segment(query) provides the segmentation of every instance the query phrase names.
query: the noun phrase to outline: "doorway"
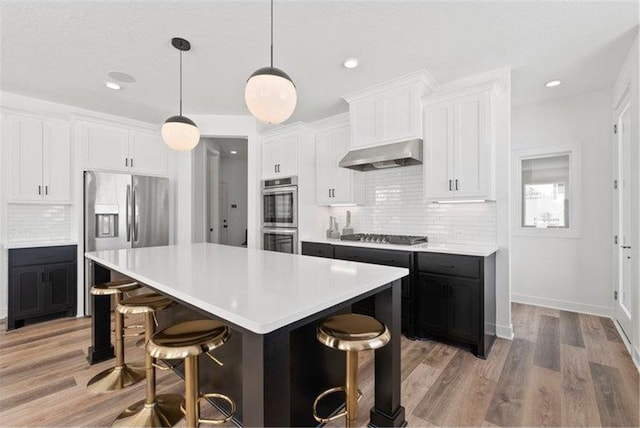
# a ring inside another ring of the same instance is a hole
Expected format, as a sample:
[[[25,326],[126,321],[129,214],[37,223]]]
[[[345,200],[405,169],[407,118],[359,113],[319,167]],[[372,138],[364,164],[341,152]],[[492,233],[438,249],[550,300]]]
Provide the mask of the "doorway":
[[[632,158],[631,135],[631,102],[629,93],[627,93],[614,111],[614,177],[616,190],[614,194],[614,275],[614,317],[625,335],[629,340],[631,333],[633,307],[631,290],[632,278],[632,265],[633,249],[631,245],[631,203],[632,199],[631,188],[631,162]]]
[[[207,209],[207,242],[236,246],[247,246],[248,205],[248,175],[247,138],[207,138],[207,189],[205,193],[205,205]]]

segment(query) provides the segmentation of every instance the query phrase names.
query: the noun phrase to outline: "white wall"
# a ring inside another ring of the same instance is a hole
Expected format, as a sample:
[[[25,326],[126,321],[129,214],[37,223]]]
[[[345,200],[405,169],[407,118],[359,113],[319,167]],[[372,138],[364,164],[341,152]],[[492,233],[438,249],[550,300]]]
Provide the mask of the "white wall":
[[[245,231],[247,228],[247,219],[248,207],[247,190],[248,186],[247,177],[247,165],[248,161],[243,159],[235,159],[227,157],[222,157],[220,163],[220,183],[227,183],[227,213],[228,235],[227,244],[236,246],[240,246],[245,241]],[[236,204],[236,208],[231,207]]]
[[[529,303],[575,311],[611,316],[613,299],[611,277],[612,212],[611,109],[612,91],[608,89],[544,103],[514,107],[512,118],[512,147],[514,151],[525,148],[578,143],[582,148],[582,238],[565,238],[512,236],[512,299],[518,302]],[[512,208],[515,213],[518,200],[517,177],[512,177]],[[512,218],[513,225],[518,224],[518,218]]]

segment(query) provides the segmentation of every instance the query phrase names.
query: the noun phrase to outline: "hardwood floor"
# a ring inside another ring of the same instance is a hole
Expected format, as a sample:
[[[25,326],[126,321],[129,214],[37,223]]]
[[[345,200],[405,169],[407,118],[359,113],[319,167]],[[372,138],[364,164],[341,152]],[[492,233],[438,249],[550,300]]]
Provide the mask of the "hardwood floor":
[[[431,341],[402,340],[402,399],[410,426],[639,426],[639,374],[610,319],[524,305],[513,304],[514,341],[497,339],[488,360],[482,360],[463,350]],[[0,332],[0,426],[109,426],[122,409],[144,397],[144,381],[124,391],[94,396],[85,389],[86,382],[96,373],[112,365],[112,361],[89,367],[84,355],[90,340],[90,319],[65,319],[26,327],[12,332]],[[364,394],[359,407],[359,424],[365,427],[373,401],[373,367],[372,352],[361,355],[360,387]],[[183,393],[183,382],[174,373],[158,372],[158,393]],[[127,338],[127,361],[142,361],[142,349],[135,347],[136,338]],[[206,410],[205,415],[212,416],[216,411]],[[343,421],[336,421],[330,426],[339,426]]]

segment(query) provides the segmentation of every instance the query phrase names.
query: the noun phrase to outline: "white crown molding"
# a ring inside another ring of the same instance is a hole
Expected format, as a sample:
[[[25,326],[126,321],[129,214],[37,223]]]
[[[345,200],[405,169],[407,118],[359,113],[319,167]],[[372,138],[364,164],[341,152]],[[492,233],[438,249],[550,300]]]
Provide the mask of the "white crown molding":
[[[424,87],[425,91],[433,92],[438,88],[438,84],[436,80],[425,68],[384,82],[379,83],[343,96],[342,98],[349,103],[351,103],[360,99],[381,94],[387,91],[392,90],[405,85],[416,83],[421,83]]]
[[[77,107],[6,92],[0,92],[0,107],[3,113],[44,116],[53,120],[60,120],[74,122],[77,120],[116,124],[137,128],[144,128],[155,131],[160,130],[160,125],[95,111],[84,109]]]
[[[349,125],[349,119],[350,121],[349,113],[345,112],[314,121],[307,124],[314,132],[320,132],[337,128]]]
[[[265,130],[260,132],[261,136],[266,137],[276,136],[285,133],[296,131],[313,132],[313,129],[304,122],[299,121],[297,122],[290,123]]]

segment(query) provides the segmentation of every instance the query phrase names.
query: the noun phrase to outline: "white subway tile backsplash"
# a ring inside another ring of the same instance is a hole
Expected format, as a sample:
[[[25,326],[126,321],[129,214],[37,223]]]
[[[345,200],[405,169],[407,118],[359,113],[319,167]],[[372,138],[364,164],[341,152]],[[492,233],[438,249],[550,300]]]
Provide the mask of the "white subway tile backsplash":
[[[63,241],[71,239],[71,206],[67,205],[23,204],[7,204],[7,242],[12,243],[20,242],[55,241]]]
[[[347,209],[352,212],[352,226],[355,232],[420,235],[427,235],[431,242],[458,243],[492,245],[496,245],[496,202],[449,204],[430,203],[423,200],[423,170],[421,165],[365,172],[365,205],[356,207],[334,207],[330,209],[331,215],[337,217],[340,229],[345,226]]]

